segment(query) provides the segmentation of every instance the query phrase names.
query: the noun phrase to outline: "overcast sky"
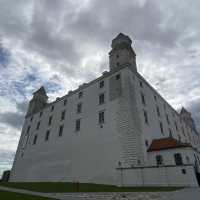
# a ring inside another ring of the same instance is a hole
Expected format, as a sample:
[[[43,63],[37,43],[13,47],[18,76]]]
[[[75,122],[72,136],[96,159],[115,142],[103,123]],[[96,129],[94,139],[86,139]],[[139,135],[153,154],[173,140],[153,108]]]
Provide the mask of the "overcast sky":
[[[120,32],[129,35],[133,41],[133,47],[137,55],[137,62],[138,70],[161,94],[176,109],[185,106],[188,110],[192,111],[199,130],[200,128],[200,38],[200,0],[189,0],[185,1],[175,0],[162,1],[158,0],[151,1],[143,0],[23,0],[0,0],[0,137],[0,172],[11,167],[13,159],[17,146],[27,104],[35,90],[44,85],[51,100],[63,95],[76,88],[83,82],[87,82],[97,77],[104,71],[109,69],[108,62],[108,53],[110,49],[111,40]]]

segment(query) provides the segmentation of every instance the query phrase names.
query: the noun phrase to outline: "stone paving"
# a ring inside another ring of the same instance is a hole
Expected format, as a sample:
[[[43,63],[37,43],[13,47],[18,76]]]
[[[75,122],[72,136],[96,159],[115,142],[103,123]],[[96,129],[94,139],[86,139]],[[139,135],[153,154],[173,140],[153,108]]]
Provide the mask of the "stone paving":
[[[15,192],[26,194],[28,194],[38,196],[47,197],[55,199],[64,200],[200,200],[200,189],[198,188],[189,188],[172,192],[141,192],[113,193],[44,193],[25,190],[5,187],[0,186],[0,190]]]

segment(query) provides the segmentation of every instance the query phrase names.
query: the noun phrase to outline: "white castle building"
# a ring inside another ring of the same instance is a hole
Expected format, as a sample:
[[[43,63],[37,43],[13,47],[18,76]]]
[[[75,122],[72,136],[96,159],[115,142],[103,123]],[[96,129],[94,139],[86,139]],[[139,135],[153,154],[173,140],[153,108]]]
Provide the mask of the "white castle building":
[[[121,33],[113,39],[109,56],[109,64],[110,70],[102,73],[102,76],[88,83],[83,84],[77,89],[60,98],[53,102],[49,103],[47,95],[43,87],[34,93],[29,105],[15,158],[11,172],[10,181],[49,181],[82,182],[112,184],[126,186],[147,186],[151,185],[168,186],[198,186],[200,167],[200,139],[195,127],[194,121],[188,111],[183,108],[180,113],[173,109],[163,97],[137,72],[136,61],[136,55],[131,45],[132,43],[131,38]]]

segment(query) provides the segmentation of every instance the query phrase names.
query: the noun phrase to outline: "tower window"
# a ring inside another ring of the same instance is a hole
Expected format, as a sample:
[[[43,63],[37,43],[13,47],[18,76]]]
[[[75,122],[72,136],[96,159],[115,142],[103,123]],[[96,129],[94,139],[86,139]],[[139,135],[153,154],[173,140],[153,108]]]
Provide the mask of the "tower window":
[[[176,130],[177,131],[178,131],[178,127],[176,122],[174,122]]]
[[[82,103],[79,103],[77,106],[77,113],[81,113],[82,111]]]
[[[103,104],[105,101],[105,97],[104,93],[103,93],[99,95],[99,104]]]
[[[27,130],[27,134],[28,134],[30,130],[30,126],[28,126]]]
[[[143,93],[141,93],[141,100],[144,106],[145,104],[146,106],[145,98]]]
[[[40,118],[43,114],[43,113],[41,110],[40,114]]]
[[[119,62],[117,62],[117,66],[119,66]]]
[[[30,120],[31,121],[33,121],[33,115]]]
[[[156,106],[157,116],[160,117],[160,110],[158,106]]]
[[[168,131],[169,129],[169,137],[173,138],[171,137],[173,137],[172,131],[169,127]]]
[[[39,130],[40,126],[40,122],[38,122],[37,125],[36,129]]]
[[[37,135],[35,135],[33,141],[33,145],[35,145],[37,141]]]
[[[168,124],[170,124],[169,117],[167,113],[166,115],[166,119]]]
[[[154,100],[157,101],[157,97],[158,96],[154,95]]]
[[[116,58],[119,58],[119,55],[117,53]]]
[[[59,128],[59,137],[61,137],[63,132],[64,125],[61,125]]]
[[[50,126],[52,122],[52,116],[49,117],[48,125]]]
[[[120,74],[117,74],[116,76],[116,80],[119,80],[120,78]]]
[[[75,127],[75,131],[80,131],[80,127],[81,121],[82,120],[78,119],[76,121]]]
[[[105,121],[104,115],[104,111],[100,111],[102,112],[99,112],[99,124],[103,124]]]
[[[64,107],[67,103],[67,99],[65,99],[63,103],[64,105]]]
[[[65,111],[66,110],[62,111],[61,116],[61,120],[64,120],[65,118]]]
[[[45,141],[49,140],[50,131],[48,129],[45,136]]]
[[[83,91],[79,92],[78,96],[80,99],[83,95],[83,92],[81,92]]]
[[[54,109],[54,105],[52,105],[51,108],[51,113]]]
[[[140,83],[140,87],[143,88],[143,84],[141,80],[139,83]]]
[[[143,110],[144,120],[147,125],[148,123],[148,116],[147,111]]]
[[[161,134],[164,134],[163,127],[163,126],[162,122],[158,123],[160,124],[160,128]]]
[[[105,87],[104,86],[104,81],[100,81],[99,86],[101,88]]]

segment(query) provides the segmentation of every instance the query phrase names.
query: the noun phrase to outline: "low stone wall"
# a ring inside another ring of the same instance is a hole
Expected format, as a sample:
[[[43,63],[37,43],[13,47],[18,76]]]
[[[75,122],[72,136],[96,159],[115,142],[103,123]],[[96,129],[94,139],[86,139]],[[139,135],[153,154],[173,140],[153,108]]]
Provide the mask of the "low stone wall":
[[[191,165],[184,165],[180,166],[162,166],[156,167],[158,166],[145,167],[123,168],[117,168],[118,182],[119,186],[179,186],[194,187],[198,187],[198,185],[194,169],[195,168]]]

